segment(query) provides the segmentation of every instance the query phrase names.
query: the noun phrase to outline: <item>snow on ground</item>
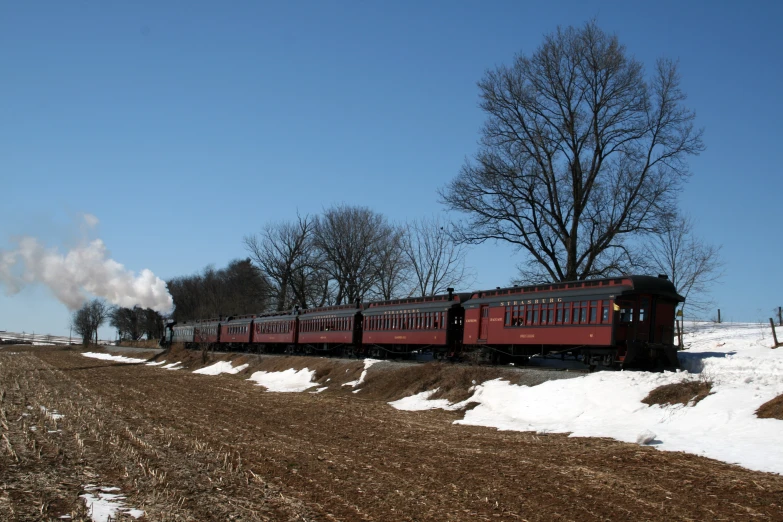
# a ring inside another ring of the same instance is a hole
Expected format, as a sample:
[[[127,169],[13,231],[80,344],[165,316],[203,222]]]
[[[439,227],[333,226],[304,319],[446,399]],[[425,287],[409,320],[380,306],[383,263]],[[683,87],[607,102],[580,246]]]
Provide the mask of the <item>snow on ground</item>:
[[[141,359],[131,358],[119,355],[113,355],[102,353],[86,352],[81,354],[86,357],[104,360],[108,360],[117,362],[128,363],[142,363],[146,362],[146,359]]]
[[[313,387],[316,383],[311,382],[316,371],[305,368],[298,371],[290,369],[280,372],[274,372],[258,371],[252,374],[248,380],[254,381],[259,385],[267,388],[267,391],[274,392],[301,392]]]
[[[40,410],[45,416],[49,417],[53,420],[58,420],[64,417],[64,415],[60,413],[53,409],[49,409],[44,406],[40,406]]]
[[[366,375],[368,370],[372,365],[381,361],[377,359],[366,358],[364,361],[364,369],[359,379],[352,381],[344,383],[343,386],[351,386],[355,388],[364,382]]]
[[[107,522],[110,518],[114,520],[118,511],[134,518],[139,518],[145,514],[143,510],[127,508],[122,501],[127,497],[113,492],[119,491],[119,488],[113,487],[104,487],[100,488],[96,486],[87,484],[84,489],[89,492],[79,496],[85,500],[88,511],[93,522]]]
[[[153,366],[157,366],[162,365],[166,363],[165,359],[164,361],[154,362],[147,362],[146,365]]]
[[[457,410],[462,408],[467,405],[467,401],[452,404],[446,399],[430,399],[428,398],[438,391],[438,388],[426,391],[388,403],[397,409],[408,411],[419,411],[439,408],[446,410]]]
[[[161,367],[164,369],[171,370],[178,370],[183,368],[181,362],[177,361],[178,362],[171,363]]]
[[[194,371],[195,374],[213,375],[218,375],[222,373],[232,374],[236,374],[248,367],[250,364],[245,364],[235,367],[232,366],[231,362],[227,361],[221,361],[211,365]]]
[[[504,430],[569,433],[573,436],[609,437],[626,442],[648,443],[661,450],[689,452],[762,471],[783,473],[783,420],[757,418],[754,413],[762,404],[783,393],[783,349],[773,350],[769,324],[738,324],[686,323],[685,345],[688,349],[678,354],[684,371],[656,373],[630,371],[593,373],[579,378],[549,381],[533,387],[513,385],[500,379],[489,381],[475,387],[474,395],[465,402],[479,402],[478,406],[466,413],[464,419],[456,423],[493,427]],[[659,386],[694,379],[713,381],[712,394],[693,406],[649,406],[641,402],[651,390]],[[409,407],[427,399],[420,393],[410,403],[396,400],[395,407]]]

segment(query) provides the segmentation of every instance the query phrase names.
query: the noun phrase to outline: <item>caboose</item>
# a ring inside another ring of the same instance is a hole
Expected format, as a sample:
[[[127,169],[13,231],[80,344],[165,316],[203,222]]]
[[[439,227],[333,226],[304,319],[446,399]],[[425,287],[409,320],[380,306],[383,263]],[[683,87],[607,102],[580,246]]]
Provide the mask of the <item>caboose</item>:
[[[665,276],[627,276],[625,277],[508,288],[477,292],[465,304],[464,344],[466,349],[480,349],[496,362],[524,361],[532,355],[558,354],[579,356],[589,365],[618,366],[624,368],[678,367],[674,337],[675,307],[685,299],[677,293],[675,287]]]

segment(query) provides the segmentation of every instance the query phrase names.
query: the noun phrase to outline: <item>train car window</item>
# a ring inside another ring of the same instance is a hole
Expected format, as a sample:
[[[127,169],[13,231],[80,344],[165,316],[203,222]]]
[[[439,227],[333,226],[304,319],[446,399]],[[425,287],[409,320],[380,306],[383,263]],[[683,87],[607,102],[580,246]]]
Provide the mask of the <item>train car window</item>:
[[[562,324],[563,322],[563,314],[564,304],[562,303],[558,303],[557,306],[557,310],[556,323],[558,324]]]
[[[621,303],[620,316],[619,320],[623,323],[631,323],[633,319],[633,308],[631,304],[627,303]]]
[[[599,301],[593,301],[591,302],[590,311],[590,323],[596,323],[597,321],[597,316],[599,304]]]
[[[556,304],[553,303],[549,304],[549,319],[548,324],[555,324],[555,305]]]
[[[533,307],[532,320],[531,324],[538,324],[538,320],[539,314],[538,306]]]
[[[533,307],[531,306],[527,306],[525,307],[526,313],[526,324],[529,325],[533,324]]]
[[[650,300],[646,297],[642,297],[640,301],[639,317],[639,321],[641,322],[645,321],[649,308],[650,304]]]
[[[506,326],[510,326],[511,324],[511,309],[510,307],[506,307],[505,316],[505,320],[504,325]]]

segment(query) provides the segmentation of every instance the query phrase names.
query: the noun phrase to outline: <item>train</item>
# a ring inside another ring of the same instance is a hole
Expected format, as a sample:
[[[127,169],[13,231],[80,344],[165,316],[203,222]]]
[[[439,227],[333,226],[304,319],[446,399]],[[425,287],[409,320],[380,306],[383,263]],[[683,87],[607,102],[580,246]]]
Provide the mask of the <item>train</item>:
[[[678,367],[674,330],[676,307],[685,300],[666,276],[631,275],[620,277],[555,283],[459,293],[450,288],[446,294],[305,309],[295,307],[290,311],[222,317],[207,320],[166,324],[163,344],[183,343],[187,347],[203,346],[222,350],[266,353],[309,354],[382,358],[430,357],[439,360],[470,360],[497,363],[525,364],[532,357],[567,357],[579,360],[592,368],[603,367],[649,369]]]

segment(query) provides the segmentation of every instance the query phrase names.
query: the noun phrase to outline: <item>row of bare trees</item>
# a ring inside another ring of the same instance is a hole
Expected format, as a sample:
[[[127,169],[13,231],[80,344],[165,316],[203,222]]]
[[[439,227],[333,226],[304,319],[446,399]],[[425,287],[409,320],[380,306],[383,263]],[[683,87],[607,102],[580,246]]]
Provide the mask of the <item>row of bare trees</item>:
[[[163,334],[164,324],[162,315],[156,311],[149,308],[141,308],[135,305],[133,308],[119,307],[114,308],[109,312],[110,325],[117,329],[120,340],[138,341],[143,337],[152,340],[161,338]]]
[[[339,205],[328,209],[321,216],[299,215],[295,220],[268,224],[260,233],[246,236],[244,241],[251,258],[270,283],[275,310],[285,310],[297,305],[305,308],[373,299],[385,300],[415,295],[426,296],[445,292],[448,287],[468,288],[475,278],[465,263],[466,247],[455,243],[450,236],[450,226],[439,217],[425,218],[403,225],[391,224],[384,216],[366,207]]]
[[[98,330],[108,319],[111,326],[117,328],[119,337],[124,340],[138,340],[146,335],[147,339],[158,339],[162,337],[164,328],[164,317],[159,313],[149,308],[145,309],[136,306],[129,308],[111,306],[103,300],[97,298],[87,302],[72,314],[71,325],[72,331],[81,338],[84,345],[98,342]]]
[[[178,322],[222,316],[257,313],[267,309],[271,293],[267,279],[261,271],[248,259],[241,260],[237,259],[230,262],[227,267],[220,269],[208,266],[200,273],[188,276],[177,277],[167,282],[168,288],[174,300],[175,309],[170,318]]]
[[[82,338],[82,342],[85,346],[93,342],[97,344],[98,340],[98,329],[105,323],[113,308],[103,300],[96,298],[86,303],[72,314],[71,325],[72,331]]]

